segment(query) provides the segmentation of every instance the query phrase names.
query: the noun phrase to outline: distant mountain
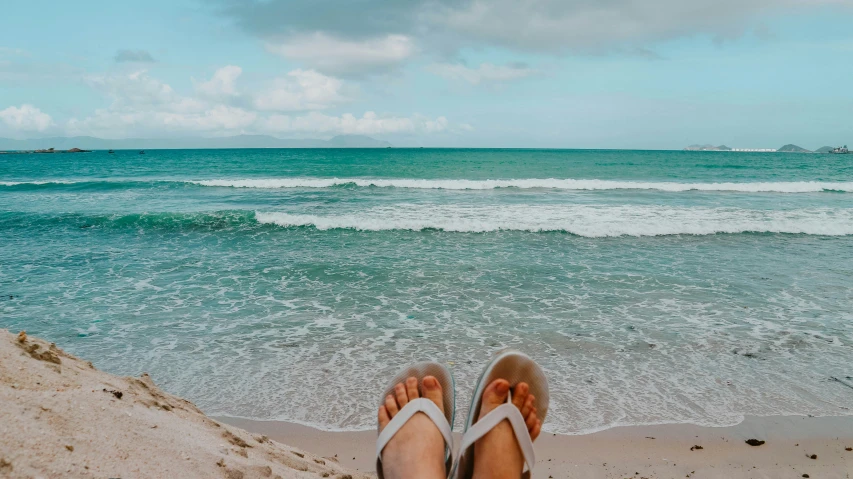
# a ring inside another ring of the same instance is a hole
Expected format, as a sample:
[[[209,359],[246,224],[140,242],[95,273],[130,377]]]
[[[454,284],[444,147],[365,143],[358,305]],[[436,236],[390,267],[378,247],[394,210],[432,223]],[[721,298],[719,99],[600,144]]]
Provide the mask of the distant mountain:
[[[88,150],[155,149],[214,149],[237,148],[383,148],[392,147],[390,143],[361,135],[340,135],[329,140],[311,139],[281,139],[266,135],[240,135],[227,137],[205,138],[141,139],[104,139],[87,136],[65,137],[19,140],[0,138],[0,151],[31,150],[54,148],[58,150],[66,150],[72,148],[79,148]]]
[[[796,145],[791,144],[787,144],[778,149],[777,152],[786,152],[807,153],[811,153],[811,151],[803,148]]]
[[[833,151],[834,149],[834,147],[828,146],[824,146],[814,151],[817,153],[829,153]]]
[[[731,148],[724,145],[715,146],[713,145],[707,144],[705,145],[691,145],[685,148],[684,147],[684,151],[731,151]]]
[[[361,135],[340,135],[334,137],[327,141],[328,147],[339,148],[385,148],[393,146],[388,142],[374,139],[370,137]]]

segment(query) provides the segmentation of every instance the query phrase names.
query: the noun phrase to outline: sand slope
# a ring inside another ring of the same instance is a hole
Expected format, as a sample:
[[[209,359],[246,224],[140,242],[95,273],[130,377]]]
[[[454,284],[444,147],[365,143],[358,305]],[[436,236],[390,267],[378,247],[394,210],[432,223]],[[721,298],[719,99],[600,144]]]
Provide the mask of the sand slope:
[[[356,479],[370,477],[344,468],[331,459],[318,457],[234,427],[221,424],[207,417],[190,402],[161,391],[146,373],[138,378],[116,376],[97,370],[89,363],[74,357],[42,340],[0,330],[0,477],[25,478],[31,477],[164,478],[318,478],[323,477]]]

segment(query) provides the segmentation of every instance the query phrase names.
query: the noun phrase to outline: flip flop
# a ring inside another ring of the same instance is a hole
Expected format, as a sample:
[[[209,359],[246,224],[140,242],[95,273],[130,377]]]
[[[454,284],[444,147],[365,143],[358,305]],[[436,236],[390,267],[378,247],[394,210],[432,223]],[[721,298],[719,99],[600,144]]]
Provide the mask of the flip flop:
[[[455,415],[455,393],[453,377],[449,370],[443,365],[433,362],[421,362],[403,369],[389,382],[389,386],[380,397],[380,406],[384,404],[385,398],[389,394],[394,395],[394,388],[396,384],[405,382],[408,377],[414,377],[418,379],[419,391],[422,387],[422,379],[426,376],[435,376],[442,388],[444,413],[430,400],[423,397],[423,390],[420,398],[408,402],[392,419],[386,427],[378,434],[376,456],[376,469],[379,479],[384,479],[382,464],[382,451],[400,429],[418,412],[422,412],[433,421],[443,436],[445,443],[445,467],[448,478],[454,463],[453,451],[452,426]]]
[[[527,382],[530,392],[535,398],[534,405],[540,420],[544,422],[549,402],[549,393],[547,380],[540,366],[528,356],[517,351],[507,350],[498,354],[485,368],[479,379],[473,396],[461,443],[459,457],[454,474],[456,479],[468,479],[473,476],[474,456],[474,444],[505,419],[510,422],[525,461],[525,468],[522,473],[522,479],[528,479],[535,464],[534,448],[525,421],[517,407],[511,403],[512,392],[518,383]],[[479,420],[483,392],[487,386],[496,379],[506,379],[510,384],[510,390],[506,403],[496,408]]]

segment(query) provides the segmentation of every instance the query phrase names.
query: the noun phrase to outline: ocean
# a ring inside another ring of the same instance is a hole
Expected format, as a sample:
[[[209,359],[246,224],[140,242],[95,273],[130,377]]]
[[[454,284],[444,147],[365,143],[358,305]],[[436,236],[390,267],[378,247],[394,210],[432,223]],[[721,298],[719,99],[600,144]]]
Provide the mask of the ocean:
[[[853,156],[809,154],[598,150],[342,149],[272,150],[151,150],[42,155],[0,155],[0,327],[41,336],[109,372],[130,376],[148,372],[162,388],[197,403],[209,415],[290,421],[333,430],[373,429],[379,391],[401,365],[428,358],[448,364],[456,379],[459,426],[480,369],[494,352],[513,347],[532,355],[546,371],[552,392],[546,431],[576,435],[618,425],[680,423],[719,426],[737,424],[745,415],[851,415],[853,409],[853,332]]]

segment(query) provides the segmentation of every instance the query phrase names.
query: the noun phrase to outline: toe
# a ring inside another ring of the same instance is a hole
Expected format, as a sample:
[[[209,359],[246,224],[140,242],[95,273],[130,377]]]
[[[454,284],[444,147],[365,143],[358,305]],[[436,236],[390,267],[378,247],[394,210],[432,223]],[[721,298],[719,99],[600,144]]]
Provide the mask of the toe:
[[[398,406],[402,409],[408,402],[408,397],[406,388],[403,383],[398,383],[395,387],[395,395]]]
[[[522,409],[528,396],[529,388],[527,384],[522,382],[517,385],[513,388],[512,395],[512,403],[520,410]]]
[[[439,382],[434,376],[426,376],[423,380],[423,386],[424,396],[436,404],[442,412],[444,412],[443,391]]]
[[[509,389],[509,382],[503,379],[496,379],[486,387],[483,393],[480,418],[498,406],[506,402]]]
[[[520,408],[521,410],[522,417],[526,417],[529,415],[530,411],[535,409],[534,405],[535,397],[531,394],[527,396],[527,397],[524,403],[523,407]]]
[[[541,431],[541,421],[537,420],[536,424],[530,432],[531,441],[532,440],[536,440]]]
[[[379,431],[383,430],[391,420],[390,414],[389,414],[385,405],[379,407],[378,415]]]
[[[390,394],[386,396],[385,403],[385,407],[390,417],[393,418],[399,411],[396,399]]]
[[[406,382],[406,390],[409,400],[413,400],[419,398],[418,383],[418,379],[415,377],[409,377]]]
[[[538,418],[535,412],[536,411],[531,411],[528,415],[525,422],[528,429],[528,431],[533,431],[532,430],[536,425],[538,421]]]

